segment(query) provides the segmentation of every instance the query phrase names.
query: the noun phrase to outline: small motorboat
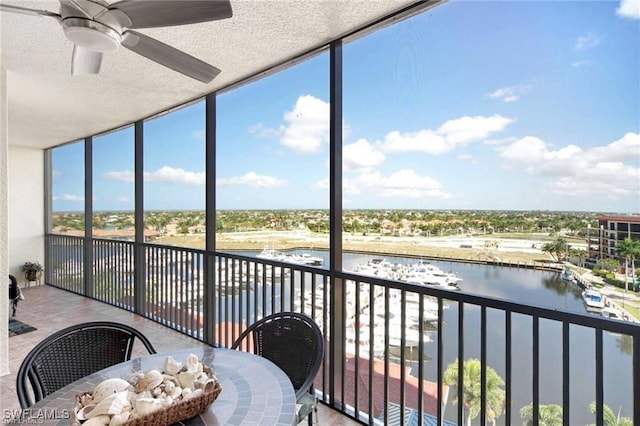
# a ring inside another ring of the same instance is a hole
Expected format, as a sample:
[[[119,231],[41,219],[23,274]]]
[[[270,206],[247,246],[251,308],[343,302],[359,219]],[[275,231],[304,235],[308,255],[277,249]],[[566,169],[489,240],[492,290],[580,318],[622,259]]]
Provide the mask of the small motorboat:
[[[592,308],[604,308],[605,306],[604,299],[601,293],[597,290],[592,288],[587,288],[582,293],[582,298],[587,307]]]

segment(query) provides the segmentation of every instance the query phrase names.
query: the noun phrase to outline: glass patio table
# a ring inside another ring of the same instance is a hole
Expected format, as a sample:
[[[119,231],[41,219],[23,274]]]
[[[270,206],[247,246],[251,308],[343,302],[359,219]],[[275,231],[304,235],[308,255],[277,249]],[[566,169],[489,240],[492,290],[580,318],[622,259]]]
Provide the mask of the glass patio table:
[[[90,391],[104,379],[116,377],[127,379],[132,372],[137,371],[147,372],[152,369],[162,369],[166,357],[171,356],[177,361],[184,363],[188,354],[194,354],[204,363],[212,367],[222,387],[222,391],[207,411],[185,422],[190,425],[267,425],[290,426],[296,423],[296,399],[293,387],[289,379],[281,369],[268,360],[253,354],[231,349],[207,347],[197,347],[163,352],[134,359],[112,366],[76,381],[53,393],[30,407],[25,415],[33,418],[38,417],[48,424],[69,424],[69,416],[76,403],[76,395]]]

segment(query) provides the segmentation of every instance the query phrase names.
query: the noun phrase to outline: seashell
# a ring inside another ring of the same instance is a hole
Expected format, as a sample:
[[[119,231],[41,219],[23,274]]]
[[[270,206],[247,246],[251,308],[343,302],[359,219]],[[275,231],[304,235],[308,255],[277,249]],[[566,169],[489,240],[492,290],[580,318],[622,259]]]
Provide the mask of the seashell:
[[[188,371],[186,371],[178,373],[177,378],[180,384],[183,388],[187,388],[192,389],[194,388],[194,381],[196,377],[196,375],[195,374]]]
[[[164,372],[172,376],[174,376],[182,369],[183,365],[179,362],[175,360],[171,357],[170,356],[166,358],[165,357],[164,368]]]
[[[208,366],[203,364],[203,372],[208,375],[206,376],[213,377],[214,375],[214,371],[212,367]]]
[[[136,392],[141,392],[152,389],[156,387],[162,383],[163,377],[161,373],[157,370],[150,370],[141,378],[136,387]]]
[[[164,382],[164,391],[168,394],[176,387],[176,383],[174,381],[166,380]]]
[[[193,391],[188,393],[188,394],[183,396],[183,399],[184,401],[199,397],[199,396],[203,395],[203,391],[202,389],[198,389]]]
[[[152,396],[155,398],[159,397],[164,393],[163,389],[159,386],[154,388],[150,391]]]
[[[89,419],[83,422],[82,426],[88,425],[86,426],[92,426],[109,425],[111,419],[109,415],[101,415]]]
[[[168,407],[172,405],[174,401],[174,399],[169,396],[166,395],[161,398],[160,399],[164,407]]]
[[[127,391],[123,391],[106,397],[92,408],[85,415],[87,419],[102,415],[110,415],[119,414],[126,410],[131,408],[131,404],[127,398]]]
[[[127,411],[122,412],[122,413],[111,416],[111,419],[109,423],[108,422],[109,426],[119,426],[125,424],[128,420],[131,414],[131,412]]]
[[[90,412],[94,409],[96,405],[94,404],[88,404],[76,411],[76,418],[80,421],[82,421],[87,420],[87,416],[89,412]]]
[[[144,378],[144,373],[140,371],[132,373],[129,377],[128,380],[128,381],[132,386],[136,387],[143,376]]]
[[[182,395],[183,399],[187,397],[191,392],[192,394],[192,392],[191,388],[183,388],[182,391]]]
[[[179,384],[175,375],[173,375],[163,374],[163,383],[172,382],[177,385],[178,384]]]
[[[163,408],[163,403],[161,400],[153,398],[140,398],[135,401],[135,410],[139,416],[144,416],[150,414]]]
[[[112,378],[103,381],[96,386],[92,394],[92,399],[94,404],[98,404],[106,397],[125,390],[130,386],[129,382],[123,379],[117,378]]]
[[[167,393],[169,397],[170,397],[175,400],[175,399],[179,398],[182,394],[182,390],[184,390],[179,386],[175,386],[171,391]]]
[[[197,382],[196,385],[197,388],[202,390],[205,394],[211,393],[215,389],[217,380],[215,379],[209,379],[203,382]]]
[[[197,356],[193,354],[189,354],[186,359],[186,363],[185,364],[188,372],[195,374],[196,374],[202,371],[203,369],[202,363],[200,363]]]

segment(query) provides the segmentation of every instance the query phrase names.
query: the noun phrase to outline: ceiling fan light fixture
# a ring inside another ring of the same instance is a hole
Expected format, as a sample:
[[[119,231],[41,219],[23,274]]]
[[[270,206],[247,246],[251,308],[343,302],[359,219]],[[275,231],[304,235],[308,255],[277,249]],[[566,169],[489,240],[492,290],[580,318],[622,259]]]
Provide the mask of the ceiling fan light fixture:
[[[103,53],[116,51],[120,45],[122,37],[118,32],[107,26],[97,22],[81,18],[68,18],[62,21],[62,25],[64,29],[65,36],[76,45],[95,52],[101,52]]]

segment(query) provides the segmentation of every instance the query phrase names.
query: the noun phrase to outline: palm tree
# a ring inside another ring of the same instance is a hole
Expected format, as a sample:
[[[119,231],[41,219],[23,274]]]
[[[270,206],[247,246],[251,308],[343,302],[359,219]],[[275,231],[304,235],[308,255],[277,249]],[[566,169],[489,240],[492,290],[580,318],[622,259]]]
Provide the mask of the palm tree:
[[[463,384],[463,399],[465,422],[466,426],[470,426],[473,418],[477,417],[481,409],[481,364],[478,359],[472,358],[464,361],[462,382]],[[502,386],[504,386],[504,380],[497,374],[495,370],[487,366],[486,369],[486,420],[494,425],[496,420],[502,413],[504,408],[505,392]],[[443,375],[443,383],[450,386],[458,386],[458,362],[457,360],[449,364]],[[452,401],[458,404],[457,398]]]
[[[620,411],[616,417],[616,415],[611,408],[604,404],[603,405],[603,420],[605,426],[633,426],[633,422],[632,419],[625,417],[620,417]],[[591,413],[596,414],[596,405],[593,401],[589,406]]]
[[[636,278],[635,271],[635,262],[640,256],[640,240],[635,240],[627,237],[622,241],[618,242],[617,247],[617,251],[620,256],[625,258],[626,264],[631,263],[632,272],[631,275],[635,283]],[[627,290],[627,281],[626,277],[627,271],[625,268],[625,290]]]
[[[562,426],[563,422],[562,413],[563,415],[563,410],[561,406],[554,404],[547,405],[539,405],[538,416],[538,426]],[[520,409],[520,416],[524,421],[523,426],[533,426],[533,405],[532,403]]]
[[[542,248],[542,251],[551,255],[556,262],[560,262],[561,258],[566,254],[570,247],[567,243],[565,239],[559,236],[555,241],[544,244]]]

